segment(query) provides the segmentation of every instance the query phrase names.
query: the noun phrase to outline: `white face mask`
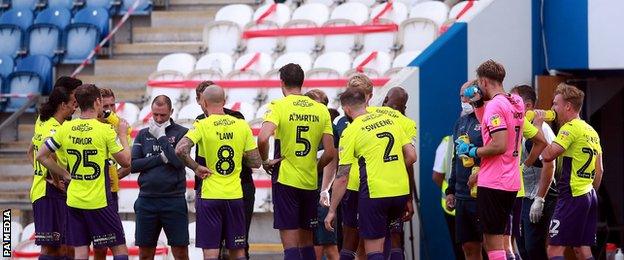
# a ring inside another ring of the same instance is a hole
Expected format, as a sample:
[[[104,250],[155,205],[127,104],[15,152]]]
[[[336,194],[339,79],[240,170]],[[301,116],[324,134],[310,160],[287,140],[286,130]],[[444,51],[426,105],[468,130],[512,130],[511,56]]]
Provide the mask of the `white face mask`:
[[[474,112],[474,110],[473,106],[468,103],[464,103],[462,102],[461,104],[462,110],[461,114],[464,115],[466,115]]]

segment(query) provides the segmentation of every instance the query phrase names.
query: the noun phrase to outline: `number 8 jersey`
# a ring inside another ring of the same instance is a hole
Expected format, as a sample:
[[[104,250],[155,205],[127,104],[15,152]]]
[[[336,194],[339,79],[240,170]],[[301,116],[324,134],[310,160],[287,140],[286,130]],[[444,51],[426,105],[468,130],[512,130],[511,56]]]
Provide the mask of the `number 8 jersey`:
[[[257,148],[252,132],[249,126],[245,121],[229,115],[219,115],[213,114],[208,117],[198,121],[193,124],[193,128],[189,130],[185,136],[202,149],[201,153],[205,156],[207,168],[213,173],[202,181],[201,190],[201,199],[238,199],[242,198],[242,190],[240,178],[240,174],[242,170],[242,160],[244,152],[250,151]]]
[[[318,177],[317,172],[317,152],[324,134],[333,135],[330,115],[327,107],[305,96],[299,95],[289,95],[285,97],[271,102],[265,115],[264,121],[273,123],[277,126],[275,137],[275,154],[284,158],[280,163],[277,175],[277,182],[293,187],[305,190],[316,190],[318,185],[317,181]]]
[[[557,186],[560,196],[575,197],[585,194],[591,190],[593,181],[595,174],[596,159],[598,154],[602,154],[602,151],[598,134],[591,126],[581,119],[575,119],[563,125],[560,129],[554,142],[561,146],[566,151],[557,158],[557,165],[556,169],[560,178],[557,182]]]
[[[111,196],[110,185],[107,163],[108,154],[116,154],[124,149],[117,141],[117,134],[111,125],[103,123],[95,119],[75,119],[64,123],[51,138],[46,141],[46,146],[53,151],[56,151],[62,157],[66,158],[68,171],[71,175],[71,181],[67,190],[67,205],[74,208],[83,209],[99,209],[108,206],[108,200]]]

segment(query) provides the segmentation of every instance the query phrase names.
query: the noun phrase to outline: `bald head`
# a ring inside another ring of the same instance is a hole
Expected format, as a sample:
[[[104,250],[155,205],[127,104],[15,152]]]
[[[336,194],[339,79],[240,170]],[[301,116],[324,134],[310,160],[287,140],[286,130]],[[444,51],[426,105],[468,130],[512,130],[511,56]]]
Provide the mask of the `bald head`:
[[[401,87],[392,87],[388,92],[384,100],[383,105],[384,106],[390,107],[396,110],[402,112],[400,113],[405,114],[406,104],[408,100],[409,97],[406,91]]]
[[[202,94],[202,97],[205,102],[209,105],[213,104],[216,105],[222,106],[225,102],[225,93],[223,89],[220,86],[216,85],[211,85],[207,87],[206,87]]]

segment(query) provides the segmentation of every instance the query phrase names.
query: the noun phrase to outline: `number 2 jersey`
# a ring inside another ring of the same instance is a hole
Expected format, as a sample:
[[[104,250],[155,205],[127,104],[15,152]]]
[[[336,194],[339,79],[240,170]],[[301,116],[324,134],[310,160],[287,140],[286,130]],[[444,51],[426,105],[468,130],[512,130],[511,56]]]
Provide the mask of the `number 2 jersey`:
[[[351,165],[351,169],[355,168],[359,169],[360,195],[372,198],[380,198],[401,196],[409,193],[408,175],[404,159],[402,146],[412,143],[412,137],[406,135],[403,128],[398,120],[385,114],[373,113],[368,113],[357,117],[344,131],[340,139],[339,154],[339,165]],[[349,181],[352,177],[358,179],[358,176],[349,176]]]
[[[322,139],[323,134],[333,135],[332,125],[330,115],[327,107],[303,95],[289,95],[285,97],[271,102],[265,115],[264,121],[274,123],[277,127],[275,134],[275,150],[276,158],[279,157],[283,158],[279,165],[277,176],[277,182],[293,187],[305,190],[316,190],[318,185],[317,162],[317,152]]]
[[[492,142],[492,134],[501,131],[507,131],[507,148],[503,154],[492,156],[482,157],[481,162],[478,180],[478,186],[507,191],[518,191],[520,188],[520,168],[519,153],[524,123],[524,105],[523,101],[518,95],[510,94],[497,94],[485,106],[481,121],[481,130],[484,146]]]
[[[58,194],[50,189],[55,189],[53,185],[50,184],[45,180],[50,178],[48,170],[39,163],[36,159],[37,154],[46,139],[53,135],[61,125],[54,117],[52,117],[45,121],[41,121],[38,117],[35,124],[34,134],[32,141],[34,151],[33,166],[34,174],[33,183],[30,192],[30,198],[33,203],[40,198],[49,195]]]
[[[575,197],[583,195],[589,192],[593,188],[592,184],[595,177],[595,170],[597,155],[602,154],[602,150],[599,137],[596,131],[591,126],[581,119],[575,119],[563,125],[560,129],[554,142],[561,146],[565,151],[557,159],[557,165],[556,170],[560,179],[556,182],[560,197]]]
[[[117,134],[110,124],[103,123],[95,119],[74,119],[63,124],[51,138],[47,140],[45,144],[53,151],[56,151],[57,155],[66,158],[68,171],[71,175],[71,181],[67,189],[67,205],[74,208],[83,209],[99,209],[107,206],[111,195],[107,161],[109,153],[115,154],[123,150],[123,147],[118,143]]]
[[[185,136],[202,149],[201,155],[205,156],[206,165],[213,174],[206,178],[202,181],[201,190],[201,199],[239,199],[243,197],[240,176],[242,169],[243,153],[257,148],[251,129],[245,121],[229,115],[213,115],[198,121],[193,124],[193,128],[189,130]]]

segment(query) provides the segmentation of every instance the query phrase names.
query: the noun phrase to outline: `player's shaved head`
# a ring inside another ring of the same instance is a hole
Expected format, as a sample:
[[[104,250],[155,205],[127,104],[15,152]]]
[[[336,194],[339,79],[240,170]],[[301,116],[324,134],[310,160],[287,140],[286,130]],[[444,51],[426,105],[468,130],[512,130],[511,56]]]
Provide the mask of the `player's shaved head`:
[[[225,93],[223,89],[219,86],[214,84],[205,88],[202,94],[202,97],[204,101],[208,104],[219,104],[221,107],[225,102]]]
[[[340,101],[342,106],[344,107],[348,107],[357,108],[364,107],[366,103],[366,91],[360,88],[347,88],[340,96]]]
[[[406,104],[408,100],[409,96],[407,92],[401,87],[392,87],[388,92],[383,102],[383,106],[391,107],[392,108],[404,114],[405,114]]]

